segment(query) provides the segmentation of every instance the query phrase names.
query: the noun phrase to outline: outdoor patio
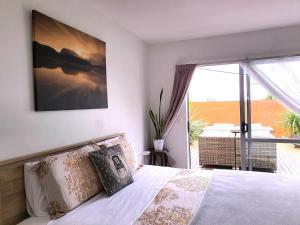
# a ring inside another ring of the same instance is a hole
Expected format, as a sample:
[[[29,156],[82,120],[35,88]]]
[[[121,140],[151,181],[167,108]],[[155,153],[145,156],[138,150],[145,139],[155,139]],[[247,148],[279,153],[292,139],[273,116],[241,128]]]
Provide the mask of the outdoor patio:
[[[286,174],[291,175],[300,176],[300,148],[295,148],[290,144],[281,144],[281,143],[276,145],[277,153],[277,173],[282,174]],[[199,153],[198,146],[197,142],[195,142],[190,146],[191,158],[191,168],[199,168]],[[212,168],[214,167],[210,167],[208,168]]]

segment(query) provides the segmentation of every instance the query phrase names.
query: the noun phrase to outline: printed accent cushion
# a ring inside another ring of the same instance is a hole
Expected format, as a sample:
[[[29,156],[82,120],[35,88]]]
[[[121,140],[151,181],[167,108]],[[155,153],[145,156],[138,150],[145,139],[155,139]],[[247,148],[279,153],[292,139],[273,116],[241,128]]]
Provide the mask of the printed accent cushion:
[[[43,185],[49,206],[49,213],[52,218],[57,218],[65,214],[77,206],[89,199],[103,189],[94,166],[89,157],[88,153],[95,150],[95,148],[91,146],[85,146],[77,150],[70,152],[63,153],[58,155],[50,156],[41,161],[39,168],[39,176]]]
[[[125,137],[124,135],[108,139],[107,140],[96,143],[99,146],[101,146],[101,150],[103,146],[110,147],[119,144],[123,152],[124,156],[131,171],[135,171],[138,167],[137,159],[136,154],[134,150],[131,145]]]
[[[99,176],[104,188],[109,196],[110,196],[121,190],[121,189],[130,184],[133,183],[133,178],[130,169],[127,164],[120,145],[115,145],[105,149],[97,150],[99,151],[90,152],[89,154],[97,170]]]

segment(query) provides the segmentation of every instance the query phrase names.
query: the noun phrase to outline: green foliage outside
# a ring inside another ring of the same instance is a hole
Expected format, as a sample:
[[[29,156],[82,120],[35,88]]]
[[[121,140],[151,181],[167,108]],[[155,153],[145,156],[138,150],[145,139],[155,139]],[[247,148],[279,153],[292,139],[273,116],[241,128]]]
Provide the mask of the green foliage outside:
[[[266,96],[265,99],[266,100],[273,100],[274,99],[272,95],[271,96],[270,94]]]
[[[300,138],[300,117],[293,112],[288,111],[283,114],[282,120],[281,122],[286,130],[289,134],[291,136],[299,136]]]
[[[204,121],[202,120],[194,120],[189,122],[189,140],[190,144],[191,144],[198,139],[202,132],[203,132],[203,128],[208,124]]]

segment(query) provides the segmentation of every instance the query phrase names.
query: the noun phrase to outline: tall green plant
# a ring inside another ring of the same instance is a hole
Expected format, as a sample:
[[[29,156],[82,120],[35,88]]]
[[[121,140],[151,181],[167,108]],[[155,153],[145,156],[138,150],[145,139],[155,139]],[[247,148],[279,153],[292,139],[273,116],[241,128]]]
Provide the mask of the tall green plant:
[[[150,107],[149,114],[150,118],[153,124],[155,131],[155,139],[162,139],[162,133],[164,129],[165,125],[165,120],[163,116],[161,116],[161,104],[163,93],[163,89],[161,89],[160,96],[159,105],[159,109],[158,114],[153,112],[151,108]]]
[[[298,116],[293,112],[288,111],[283,114],[283,116],[282,123],[285,128],[289,133],[291,135],[293,135],[300,136],[300,117]]]

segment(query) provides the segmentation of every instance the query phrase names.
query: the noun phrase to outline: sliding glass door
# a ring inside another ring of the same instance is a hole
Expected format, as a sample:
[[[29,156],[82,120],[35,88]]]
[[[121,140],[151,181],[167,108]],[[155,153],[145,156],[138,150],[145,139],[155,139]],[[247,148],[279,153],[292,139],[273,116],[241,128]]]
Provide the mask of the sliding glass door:
[[[200,66],[195,70],[189,91],[189,122],[190,160],[192,167],[220,168],[250,170],[269,172],[275,172],[300,176],[300,57],[250,61],[238,63],[207,66]]]
[[[300,139],[300,57],[294,57],[292,58],[282,58],[266,60],[258,60],[240,64],[240,114],[241,140],[240,144],[241,154],[241,170],[257,170],[284,173],[300,176]]]

